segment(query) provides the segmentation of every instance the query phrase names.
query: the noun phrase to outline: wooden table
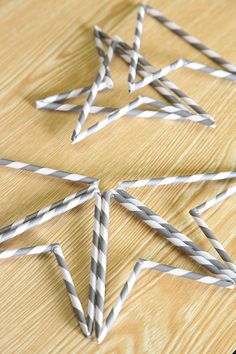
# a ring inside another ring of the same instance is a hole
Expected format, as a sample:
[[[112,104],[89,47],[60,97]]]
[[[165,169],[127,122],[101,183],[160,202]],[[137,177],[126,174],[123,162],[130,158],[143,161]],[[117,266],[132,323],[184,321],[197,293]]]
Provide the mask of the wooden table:
[[[183,123],[145,120],[125,117],[95,135],[76,145],[70,145],[70,138],[78,114],[40,111],[35,109],[35,99],[90,84],[95,77],[99,64],[91,28],[96,23],[113,36],[116,32],[131,44],[136,18],[136,0],[70,1],[2,0],[0,6],[1,32],[0,73],[1,141],[0,153],[3,157],[100,178],[102,191],[115,187],[120,180],[231,170],[235,170],[236,160],[235,85],[229,81],[212,78],[204,74],[182,69],[168,76],[212,115],[216,118],[217,128],[213,129],[189,122]],[[53,256],[38,256],[1,261],[0,296],[0,352],[9,353],[175,353],[231,353],[235,347],[236,338],[235,307],[235,292],[153,272],[144,272],[109,335],[101,346],[86,339],[82,335],[70,304],[60,273]],[[112,201],[108,263],[106,308],[109,309],[138,257],[142,257],[195,271],[201,271],[197,265],[182,254],[116,203]],[[86,304],[89,276],[93,201],[40,226],[2,245],[1,249],[22,247],[57,242],[61,245],[83,304]],[[175,0],[148,2],[230,61],[236,63],[236,40],[235,31],[236,3],[231,0]],[[77,190],[78,186],[72,183],[0,167],[1,183],[1,226],[14,221]],[[140,189],[133,192],[139,198],[199,244],[216,254],[188,214],[189,209],[223,191],[231,183],[224,181]],[[148,60],[159,68],[181,56],[215,66],[211,61],[148,16],[145,21],[141,52]],[[236,231],[235,213],[236,209],[235,196],[204,214],[206,220],[230,253],[236,259],[235,235]],[[95,104],[120,107],[138,95],[127,95],[127,65],[116,56],[110,68],[116,85],[114,90],[98,95]],[[161,99],[156,92],[148,87],[139,92]],[[96,121],[98,116],[88,118],[89,124]],[[75,101],[83,103],[83,97]]]

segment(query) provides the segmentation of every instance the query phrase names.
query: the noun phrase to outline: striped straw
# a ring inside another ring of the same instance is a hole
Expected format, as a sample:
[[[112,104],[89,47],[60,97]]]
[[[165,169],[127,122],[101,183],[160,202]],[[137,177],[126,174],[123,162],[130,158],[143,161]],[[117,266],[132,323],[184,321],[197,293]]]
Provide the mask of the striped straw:
[[[62,204],[42,214],[34,213],[37,215],[33,218],[25,216],[26,221],[22,223],[21,220],[14,223],[14,227],[4,227],[4,232],[0,234],[0,243],[2,243],[17,236],[18,235],[39,225],[57,216],[62,214],[87,201],[91,199],[98,190],[94,188],[89,190],[88,188],[82,192],[78,192],[78,194],[74,199],[70,200],[66,203]]]
[[[200,214],[202,212],[206,210],[224,200],[236,193],[236,185],[235,185],[230,188],[220,193],[210,200],[203,203],[199,206],[195,208],[190,210],[190,214],[193,218],[199,227],[205,235],[209,240],[212,245],[220,256],[225,262],[232,271],[236,273],[236,266],[231,257],[226,251],[223,245],[217,239],[207,224],[202,218]]]
[[[223,58],[217,53],[210,49],[199,41],[198,39],[190,35],[186,32],[179,26],[175,23],[169,20],[159,11],[145,4],[146,12],[154,18],[159,22],[176,34],[191,45],[216,63],[220,65],[226,70],[231,73],[236,74],[236,66],[229,62]]]
[[[116,38],[115,40],[111,42],[111,44],[108,49],[108,52],[101,65],[96,78],[91,88],[90,92],[86,101],[84,104],[83,109],[79,117],[75,128],[72,137],[72,143],[76,142],[82,127],[86,120],[89,113],[90,107],[91,107],[96,96],[98,91],[98,88],[100,84],[104,78],[106,71],[107,65],[108,67],[110,63],[113,56],[114,49],[116,45]]]
[[[94,222],[93,235],[92,248],[91,259],[90,276],[90,280],[88,300],[88,314],[87,318],[88,330],[90,334],[92,334],[95,317],[96,303],[96,298],[97,276],[97,269],[98,263],[99,245],[100,231],[101,213],[101,196],[100,192],[95,194],[95,199]]]
[[[225,191],[222,192],[217,195],[213,198],[208,201],[205,202],[200,205],[194,209],[201,213],[207,210],[211,207],[226,199],[236,193],[236,184]]]
[[[234,74],[224,70],[218,70],[214,68],[204,65],[204,64],[188,60],[184,58],[183,60],[184,62],[184,67],[197,71],[200,71],[208,74],[217,78],[221,78],[225,79],[236,82],[236,73]]]
[[[137,67],[138,59],[138,53],[140,49],[141,42],[141,38],[143,26],[143,21],[145,14],[145,7],[141,4],[138,9],[137,19],[133,44],[133,49],[131,53],[131,59],[129,68],[128,83],[129,87],[129,91],[131,91],[135,81]]]
[[[102,196],[102,200],[100,229],[99,250],[97,269],[97,275],[96,298],[95,323],[95,332],[98,339],[101,334],[103,321],[105,301],[105,295],[106,273],[107,256],[108,238],[109,216],[110,203],[110,199],[111,195],[110,192],[104,192]]]
[[[200,115],[200,119],[206,119],[206,121],[214,121],[214,119],[201,107],[191,98],[185,93],[177,87],[174,83],[170,81],[164,76],[159,79],[167,86],[168,90],[162,85],[158,81],[154,81],[149,84],[155,89],[170,102],[175,106],[183,110],[187,110],[185,106],[176,100],[175,96],[171,95],[170,92],[171,91],[178,97],[186,103],[192,110]],[[149,63],[139,54],[139,59],[140,63],[144,66],[145,70],[138,65],[137,68],[139,74],[145,78],[149,76],[148,72],[152,74],[152,73],[156,73],[156,69]],[[119,44],[124,48],[129,56],[120,54],[125,61],[130,62],[130,58],[131,52],[130,47],[125,43],[120,40]],[[189,113],[184,114],[187,116]],[[213,124],[212,127],[216,127]],[[119,50],[119,48],[116,49]]]
[[[4,158],[0,158],[0,165],[7,167],[12,168],[19,170],[23,170],[31,172],[38,174],[56,177],[62,179],[77,182],[89,184],[98,184],[98,179],[85,176],[73,173],[65,172],[66,171],[57,170],[45,167],[37,166],[38,165],[29,164],[22,162],[5,159]]]
[[[21,219],[11,224],[0,229],[0,243],[12,238],[38,225],[79,205],[95,196],[96,203],[95,207],[94,218],[93,245],[91,259],[91,268],[88,305],[88,328],[89,332],[92,332],[93,324],[94,320],[95,306],[96,280],[96,266],[98,255],[98,242],[100,223],[100,194],[97,188],[99,180],[88,177],[57,170],[54,170],[30,164],[3,159],[1,159],[0,162],[1,165],[17,169],[21,169],[32,172],[44,175],[48,175],[76,182],[81,182],[91,184],[88,188],[84,189],[66,197]]]
[[[4,227],[0,228],[0,234],[2,234],[8,231],[13,230],[14,230],[19,226],[25,223],[41,216],[50,211],[51,211],[60,206],[66,204],[70,201],[73,200],[78,197],[82,194],[92,191],[95,187],[91,186],[90,187],[77,192],[66,197],[56,202],[52,203],[52,204],[37,211],[27,216],[20,220],[14,222]]]
[[[53,250],[57,261],[61,271],[66,288],[72,305],[74,311],[78,319],[81,328],[83,333],[86,337],[90,337],[91,336],[89,332],[85,316],[77,291],[70,273],[68,268],[63,254],[60,245],[56,245]]]
[[[118,184],[119,188],[125,189],[128,188],[134,188],[146,186],[151,186],[166,185],[178,183],[191,183],[195,182],[212,181],[228,179],[232,179],[236,178],[236,172],[230,171],[226,171],[224,172],[212,173],[198,174],[186,176],[178,176],[164,177],[152,179],[137,180],[127,181],[123,181]]]
[[[94,27],[94,35],[96,47],[98,54],[101,60],[103,63],[106,57],[106,56],[103,44],[100,37],[100,31],[99,33],[100,28],[96,25]],[[104,80],[107,84],[107,87],[112,88],[113,88],[114,85],[111,77],[109,65],[108,67],[107,65],[106,70]]]
[[[87,86],[83,88],[74,89],[66,92],[60,93],[59,93],[55,95],[36,100],[36,109],[37,107],[37,102],[39,101],[43,101],[46,103],[50,103],[59,102],[63,100],[75,98],[86,94],[90,92],[91,88],[91,86]],[[107,82],[102,82],[99,87],[98,90],[101,91],[105,89],[110,88],[107,84]]]
[[[52,252],[55,244],[50,244],[52,245],[43,245],[31,247],[22,248],[18,249],[14,249],[0,250],[0,259],[7,259],[13,257],[26,256]]]
[[[130,87],[131,92],[133,92],[149,84],[153,81],[161,78],[171,72],[175,70],[184,66],[184,62],[182,58],[179,58],[173,63],[167,66],[160,70],[159,70],[152,74],[150,74],[141,80],[137,82]]]
[[[41,100],[36,101],[36,107],[39,109],[43,108],[52,110],[53,109],[67,111],[72,111],[81,112],[82,108],[81,106],[76,106],[68,104],[57,104],[52,101],[58,101],[58,100],[67,98],[68,93],[70,97],[74,96],[78,94],[77,90],[74,90],[75,92],[73,96],[73,92],[69,92],[67,93],[49,97],[47,99]],[[139,113],[139,110],[135,110],[127,113],[127,114],[132,115],[136,115],[140,117],[149,118],[161,118],[171,120],[182,120],[181,116],[184,116],[184,114],[180,113],[180,116],[176,114],[164,115],[159,112],[145,111],[144,113],[142,109]],[[177,101],[174,96],[170,95],[166,89],[158,83],[153,83],[163,91],[166,91],[169,97],[169,101],[174,102],[178,107],[186,110],[186,108]],[[114,110],[109,108],[92,107],[90,113],[104,113],[109,114]],[[96,31],[100,41],[101,42],[100,36],[102,32],[97,25],[96,27]],[[82,88],[79,92],[83,89],[82,93],[88,92]],[[193,116],[195,122],[198,118]],[[185,115],[186,116],[190,115],[187,112]],[[198,121],[202,121],[201,117]],[[208,119],[206,119],[207,124]]]

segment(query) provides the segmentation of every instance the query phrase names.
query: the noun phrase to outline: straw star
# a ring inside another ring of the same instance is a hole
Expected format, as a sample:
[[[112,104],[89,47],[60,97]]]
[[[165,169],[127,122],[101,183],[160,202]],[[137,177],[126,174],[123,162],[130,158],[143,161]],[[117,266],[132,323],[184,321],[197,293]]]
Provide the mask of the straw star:
[[[134,91],[149,84],[166,99],[170,102],[171,106],[166,106],[162,104],[161,111],[152,111],[130,109],[125,111],[124,115],[128,115],[146,118],[151,118],[177,120],[190,120],[215,127],[215,121],[210,115],[191,98],[189,97],[172,82],[167,79],[165,75],[174,70],[181,67],[185,67],[207,73],[216,77],[236,81],[236,67],[224,59],[218,54],[208,48],[195,38],[189,35],[174,23],[167,19],[157,10],[145,5],[140,5],[138,12],[137,22],[134,37],[133,48],[130,47],[117,36],[113,39],[110,37],[97,26],[95,26],[94,31],[95,41],[98,53],[101,61],[101,65],[95,80],[91,86],[60,94],[36,101],[36,108],[41,109],[81,112],[72,135],[72,144],[76,143],[84,139],[102,129],[113,120],[118,110],[123,111],[123,107],[119,109],[108,107],[92,106],[93,103],[99,90],[113,87],[113,83],[110,75],[109,65],[114,51],[124,60],[129,64],[129,73],[128,77],[129,91]],[[182,58],[162,69],[158,71],[143,58],[139,53],[140,48],[144,17],[146,13],[153,17],[158,21],[171,30],[218,64],[222,66],[225,70],[220,70],[212,68],[200,63],[190,61]],[[81,132],[83,126],[88,117],[89,113],[97,113],[108,114],[107,118]],[[87,93],[89,94],[83,106],[68,104],[60,101]],[[144,78],[140,81],[135,83],[136,72]],[[103,41],[109,46],[107,55],[104,50]],[[160,102],[156,101],[157,105],[156,107],[160,109]]]

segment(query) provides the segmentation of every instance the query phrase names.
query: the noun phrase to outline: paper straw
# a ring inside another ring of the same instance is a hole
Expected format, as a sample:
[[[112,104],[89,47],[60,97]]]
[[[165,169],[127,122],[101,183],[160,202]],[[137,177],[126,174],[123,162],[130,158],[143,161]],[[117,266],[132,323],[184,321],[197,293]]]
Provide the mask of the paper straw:
[[[100,231],[100,210],[101,198],[99,190],[97,188],[99,180],[88,177],[57,170],[54,170],[30,164],[3,159],[1,159],[0,162],[1,165],[17,169],[22,169],[28,171],[70,180],[76,182],[82,182],[90,184],[88,188],[84,189],[66,197],[19,220],[11,224],[0,229],[0,243],[12,238],[44,222],[73,208],[78,205],[79,205],[95,196],[94,226],[93,237],[93,242],[91,258],[90,285],[89,286],[88,313],[87,320],[89,333],[92,333],[94,319],[95,307],[96,279],[96,267],[98,255],[98,239]]]
[[[149,84],[159,93],[169,102],[179,108],[185,110],[189,113],[189,111],[186,106],[185,106],[173,95],[172,95],[171,91],[164,87],[162,83],[162,78],[158,81],[159,80],[155,80]],[[120,55],[122,59],[128,63],[130,63],[130,55],[131,51],[129,46],[125,42],[121,41],[119,42],[120,46],[116,48],[116,52]],[[147,64],[144,71],[143,67],[139,64],[139,62],[143,64],[144,60],[147,63],[145,59],[140,55],[139,56],[139,61],[137,65],[137,72],[138,72],[140,76],[144,77],[148,76],[149,71],[147,69]]]
[[[53,251],[53,248],[55,244],[50,244],[52,245],[39,245],[31,247],[22,248],[18,249],[14,249],[0,250],[0,260],[5,259],[11,258],[12,257],[27,256],[36,255],[44,253],[48,253]]]
[[[228,71],[234,74],[236,74],[236,66],[229,62],[223,58],[217,53],[210,49],[199,41],[198,39],[190,35],[186,32],[179,26],[175,23],[169,20],[158,10],[151,7],[145,4],[146,12],[153,17],[159,22],[176,34],[191,45],[216,63],[220,65],[226,69]]]
[[[192,70],[199,71],[206,73],[212,76],[217,78],[221,78],[225,79],[236,82],[236,72],[233,74],[227,71],[223,70],[218,70],[214,68],[210,67],[198,62],[191,61],[187,59],[184,58],[184,67],[188,68]]]
[[[129,91],[131,91],[135,80],[137,67],[138,59],[138,53],[140,49],[141,42],[141,38],[143,26],[143,21],[145,14],[145,7],[141,4],[138,9],[137,19],[134,37],[133,45],[133,49],[131,53],[131,59],[129,68],[128,83],[129,87]]]
[[[108,232],[109,220],[109,209],[110,199],[111,195],[110,192],[104,192],[102,196],[101,217],[100,227],[99,250],[97,269],[97,277],[96,296],[96,300],[95,323],[95,331],[97,338],[101,335],[103,319],[104,314],[105,296],[106,271],[107,257]]]
[[[124,188],[122,189],[131,188],[135,188],[145,186],[151,186],[166,185],[178,183],[191,183],[195,182],[212,181],[228,179],[232,179],[236,178],[236,172],[230,171],[226,171],[224,172],[214,173],[210,173],[198,174],[186,176],[174,176],[157,178],[151,179],[137,180],[127,181],[123,181],[118,184],[119,188]]]
[[[141,270],[141,262],[136,262],[135,266],[128,279],[124,285],[115,304],[112,308],[103,324],[102,323],[101,329],[98,336],[97,335],[98,341],[98,343],[101,343],[104,339],[111,328],[118,315],[123,307],[126,300],[133,287],[137,280]]]
[[[197,210],[192,209],[190,212],[191,215],[199,227],[208,239],[214,248],[220,256],[225,262],[228,266],[235,274],[235,280],[236,278],[236,266],[232,259],[226,251],[222,244],[218,241],[209,227],[206,222],[202,219],[200,215],[197,211]]]
[[[161,78],[171,72],[175,70],[184,66],[184,62],[182,58],[179,58],[173,63],[167,66],[160,70],[156,71],[156,73],[150,74],[141,80],[135,83],[130,87],[131,91],[132,92],[133,92],[149,84],[153,81]]]
[[[172,96],[171,90],[168,90],[161,82],[163,78],[161,78],[160,81],[156,80],[150,83],[150,85],[169,102],[173,105],[180,109],[184,110],[188,113],[190,112],[187,108],[187,107],[182,104],[173,94]],[[116,51],[125,62],[130,63],[130,55],[131,51],[130,51],[128,46],[125,42],[121,41],[120,42],[121,47],[116,47]],[[145,77],[149,75],[145,66],[145,71],[142,66],[138,63],[137,66],[137,72],[143,77]],[[139,56],[142,58],[144,57]]]
[[[98,54],[102,62],[105,60],[106,56],[104,49],[103,44],[101,40],[99,31],[99,27],[95,25],[94,28],[94,35],[96,47]],[[108,67],[107,65],[106,70],[104,80],[109,88],[113,88],[114,85],[111,77],[109,65]]]
[[[96,190],[94,189],[80,194],[80,195],[66,203],[63,204],[46,212],[45,213],[27,221],[28,222],[20,223],[19,225],[12,229],[12,228],[0,234],[0,243],[2,243],[17,236],[18,235],[35,227],[57,216],[62,214],[67,211],[68,211],[81,204],[89,200],[93,197]],[[17,221],[15,224],[17,225]]]
[[[190,210],[190,214],[193,218],[199,227],[205,235],[209,240],[212,245],[220,256],[225,262],[232,271],[236,273],[236,266],[232,259],[225,249],[221,242],[219,242],[207,224],[202,218],[200,214],[202,212],[206,210],[224,200],[236,193],[236,185],[235,185],[225,191],[220,193],[213,198],[208,201],[205,202],[199,206]]]
[[[54,248],[54,253],[62,274],[67,290],[73,309],[77,317],[81,327],[82,331],[86,337],[90,337],[90,335],[87,324],[82,306],[78,296],[78,294],[71,276],[66,263],[60,246],[56,245]]]
[[[49,102],[54,100],[58,100],[59,98],[58,96],[52,96],[54,97],[49,97],[48,102],[45,100],[40,100],[36,101],[36,106],[37,108],[54,109],[66,111],[71,111],[69,110],[77,111],[81,111],[81,110],[80,106],[76,106],[67,104],[61,104],[58,105],[53,102]],[[151,111],[145,111],[144,114],[141,110],[141,114],[135,111],[130,113],[130,115],[137,114],[141,117],[148,118],[152,117],[155,118],[161,118],[171,120],[182,120],[181,116],[189,116],[189,115],[186,111],[185,115],[181,113],[180,116],[176,114],[167,115],[163,115],[163,114],[159,112],[155,113]],[[205,119],[203,118],[198,119],[198,117],[190,115],[190,120],[199,121],[205,123]],[[96,107],[95,106],[92,112],[92,113],[96,113],[100,112],[102,108]],[[182,106],[181,107],[181,108],[186,110],[186,107],[185,107],[179,103],[178,102],[178,107]],[[108,108],[107,112],[105,108],[102,111],[104,113],[111,113]],[[97,30],[99,37],[101,33],[101,31],[97,26]],[[170,100],[176,102],[176,98],[175,100],[170,94]],[[165,89],[159,84],[156,85],[161,86],[161,89],[166,91],[169,92]],[[63,95],[61,98],[66,98],[67,96]],[[206,119],[206,124],[208,121],[208,119]],[[98,28],[99,30],[100,32],[98,32]]]
[[[186,103],[191,109],[202,117],[204,117],[207,119],[215,120],[214,119],[214,118],[207,113],[204,109],[184,92],[175,84],[167,79],[168,78],[164,77],[160,79],[168,88]]]
[[[91,258],[90,275],[90,280],[88,300],[88,314],[87,318],[88,330],[90,334],[92,334],[95,317],[96,303],[96,298],[97,276],[97,267],[98,263],[99,245],[100,232],[101,212],[101,196],[100,192],[95,194],[95,198],[94,221],[93,235],[92,248]]]
[[[73,89],[73,90],[61,93],[59,93],[55,95],[43,98],[39,100],[36,100],[36,108],[37,106],[37,102],[39,101],[43,101],[47,103],[59,102],[63,100],[75,98],[81,96],[90,92],[91,88],[91,86],[88,86],[83,88]],[[107,82],[102,82],[99,86],[98,90],[101,91],[105,89],[110,88],[107,84]]]
[[[116,43],[114,39],[109,47],[107,55],[104,60],[101,64],[98,74],[91,88],[90,92],[86,101],[84,104],[83,109],[79,117],[75,128],[72,137],[72,143],[75,143],[82,127],[86,120],[89,113],[90,107],[91,107],[96,96],[98,91],[98,88],[100,84],[104,78],[106,71],[107,65],[108,67],[110,63],[113,56],[114,49],[116,45]]]
[[[62,205],[66,204],[70,201],[80,196],[80,195],[88,192],[94,190],[93,186],[88,188],[84,189],[68,196],[60,200],[55,202],[50,205],[39,210],[27,216],[20,220],[14,222],[4,227],[0,228],[0,234],[2,234],[10,230],[14,230],[19,226],[31,220],[41,216],[50,211]]]
[[[149,74],[145,72],[144,78],[141,82],[146,83],[152,77],[156,78],[155,75],[159,75],[161,76],[172,70],[181,66],[185,65],[196,70],[201,70],[205,72],[209,73],[218,77],[228,77],[233,79],[233,75],[223,71],[224,70],[217,70],[195,62],[191,62],[187,60],[181,58],[175,63],[163,69],[162,73],[153,72]],[[213,119],[191,99],[185,94],[179,90],[178,90],[177,86],[166,80],[165,84],[176,94],[188,104],[192,108],[199,114],[204,116],[198,119],[195,115],[191,116],[190,120],[208,122],[213,121]],[[105,54],[101,39],[104,39],[108,40],[110,45],[112,43],[109,37],[103,34],[99,27],[95,27],[95,38],[100,56],[104,63]],[[135,42],[134,46],[137,50],[140,45],[140,40],[142,28],[140,27],[143,19],[144,13],[144,7],[141,6],[141,11],[140,9],[141,16],[138,16],[138,22],[136,35],[134,42]],[[88,136],[89,131],[93,131],[93,126],[89,130],[83,133],[78,139],[76,133],[72,136],[72,142],[74,143],[80,141]],[[141,60],[136,50],[136,58],[134,64],[138,70],[137,60]],[[83,116],[87,116],[89,112],[84,112],[85,105],[81,113],[83,122]],[[176,116],[166,117],[176,121],[180,118]],[[131,55],[131,61],[134,54],[134,50],[131,50],[129,55]],[[159,89],[167,93],[164,88],[159,86]],[[64,110],[69,109],[72,107],[64,106]],[[121,45],[122,47],[123,42],[117,39]],[[214,124],[207,124],[214,127]],[[147,64],[144,69],[147,70]],[[174,102],[179,106],[181,104]],[[102,127],[102,123],[98,126]],[[169,95],[172,100],[172,95]],[[180,107],[185,110],[183,106]],[[187,112],[184,114],[187,116]],[[79,129],[80,130],[82,126],[80,126]],[[132,66],[130,64],[130,69]],[[96,93],[98,91],[95,89]],[[139,71],[140,74],[140,68]]]
[[[194,209],[201,213],[207,210],[211,207],[226,199],[236,193],[236,185],[234,185],[228,189],[227,190],[220,193],[213,198],[203,203]]]
[[[23,170],[31,172],[38,174],[56,177],[62,179],[77,182],[89,184],[98,184],[98,179],[85,176],[73,173],[65,172],[66,171],[57,170],[45,167],[37,166],[38,165],[29,164],[22,162],[5,159],[4,158],[0,158],[0,165],[7,167],[12,168],[19,170]]]

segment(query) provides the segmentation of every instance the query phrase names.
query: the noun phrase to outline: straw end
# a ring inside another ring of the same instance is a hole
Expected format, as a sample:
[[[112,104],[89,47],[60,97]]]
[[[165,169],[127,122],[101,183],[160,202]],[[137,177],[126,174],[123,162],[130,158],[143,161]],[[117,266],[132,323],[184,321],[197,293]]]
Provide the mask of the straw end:
[[[111,78],[110,77],[106,77],[105,80],[106,84],[108,89],[110,89],[114,88],[114,84]]]
[[[97,25],[95,23],[94,28],[96,31],[101,31],[101,28]]]
[[[43,101],[41,100],[37,100],[36,99],[35,104],[36,109],[42,109],[45,105]]]
[[[97,338],[97,343],[100,344],[103,342],[103,338]]]
[[[118,42],[122,42],[122,40],[120,36],[119,35],[115,35],[114,37],[114,41],[120,43]]]
[[[128,82],[128,91],[129,93],[133,93],[134,91],[134,83]]]
[[[193,208],[189,210],[189,214],[194,217],[198,216],[198,212],[196,208]]]
[[[71,143],[74,144],[76,143],[77,135],[75,130],[74,129],[71,139]]]

